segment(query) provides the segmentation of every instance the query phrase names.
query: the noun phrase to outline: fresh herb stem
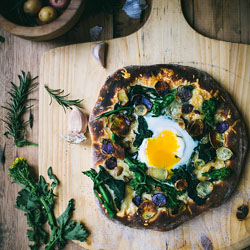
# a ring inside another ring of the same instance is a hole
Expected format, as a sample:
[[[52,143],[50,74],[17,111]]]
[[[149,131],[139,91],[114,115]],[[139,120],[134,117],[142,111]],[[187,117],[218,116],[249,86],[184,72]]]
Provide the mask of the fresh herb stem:
[[[53,212],[49,207],[47,203],[44,198],[45,197],[41,197],[40,200],[44,207],[44,209],[46,212],[48,219],[48,223],[51,229],[51,233],[49,243],[47,245],[45,249],[48,250],[52,248],[58,239],[58,236],[55,238],[56,231],[58,230],[58,226]],[[60,234],[61,233],[57,234],[60,235]]]
[[[98,175],[94,169],[91,169],[91,170],[83,172],[82,173],[90,178],[94,183],[94,192],[99,201],[105,206],[110,217],[111,218],[113,217],[115,213],[115,209],[114,207],[112,198],[108,190],[105,188],[104,183],[100,182],[98,176]]]
[[[50,106],[52,102],[52,99],[54,99],[59,105],[63,107],[63,108],[66,113],[66,109],[64,108],[71,109],[73,108],[71,106],[81,107],[81,101],[82,103],[83,99],[68,100],[66,98],[71,94],[61,95],[64,91],[65,90],[57,89],[51,89],[47,86],[45,84],[45,88],[50,96],[51,100],[50,101]]]
[[[97,120],[103,117],[106,117],[112,114],[119,113],[117,112],[124,111],[128,111],[132,112],[130,111],[134,110],[134,108],[130,106],[125,106],[127,107],[121,107],[115,110],[110,111],[103,113],[95,118],[95,120]]]
[[[94,188],[93,186],[94,192],[95,194],[98,199],[103,205],[106,208],[110,218],[112,218],[116,213],[116,208],[120,209],[121,203],[125,196],[125,185],[124,181],[115,179],[101,166],[99,166],[100,171],[98,173],[93,169],[83,172],[82,173],[90,178],[94,183]],[[108,189],[105,185],[107,185],[114,193],[114,200]]]
[[[49,184],[45,180],[42,175],[36,183],[30,174],[30,168],[26,161],[22,158],[17,158],[9,169],[10,173],[9,177],[12,177],[15,183],[19,184],[22,188],[18,195],[15,207],[24,211],[27,218],[28,226],[32,228],[32,230],[28,229],[27,232],[29,240],[35,243],[29,248],[38,250],[41,243],[47,243],[47,238],[48,234],[44,231],[43,227],[46,222],[48,222],[50,229],[50,239],[45,249],[47,250],[56,248],[61,249],[65,246],[68,240],[76,240],[85,241],[89,234],[80,222],[70,221],[70,219],[74,210],[74,200],[70,200],[66,209],[63,214],[56,218],[54,212],[54,195],[53,190],[59,182],[56,176],[52,173],[51,166],[48,170],[48,177],[53,180],[50,190],[48,188]]]
[[[5,122],[7,131],[3,134],[7,137],[10,136],[14,138],[14,144],[18,147],[22,147],[28,145],[38,146],[38,144],[30,142],[25,139],[26,126],[29,121],[24,121],[23,118],[24,113],[32,107],[33,105],[26,106],[28,102],[35,99],[29,99],[28,96],[31,92],[33,90],[37,87],[38,83],[34,82],[38,77],[31,78],[30,73],[26,73],[22,71],[22,75],[18,75],[19,81],[19,86],[17,86],[11,82],[12,89],[8,92],[10,96],[10,102],[7,103],[7,106],[1,106],[8,111],[5,119],[1,119]]]
[[[110,201],[112,198],[110,195],[109,191],[108,193],[107,190],[102,186],[100,184],[98,188],[104,200],[105,201],[109,203],[110,203]]]
[[[45,250],[48,250],[53,249],[54,246],[58,239],[58,235],[57,237],[55,237],[56,229],[55,227],[51,232],[50,240],[45,248]]]
[[[103,200],[100,198],[98,193],[94,188],[94,192],[96,196],[101,203],[103,203],[104,207],[106,208],[108,213],[111,219],[115,214],[114,210],[113,205],[110,204],[114,203],[112,201],[112,197],[109,197],[111,196],[107,194],[109,194],[108,191],[101,186],[99,186],[100,194],[102,198],[103,196]]]
[[[202,173],[202,176],[208,177],[210,179],[208,180],[215,181],[224,180],[230,176],[232,172],[232,170],[228,167],[224,167],[220,169],[216,169],[209,172]]]
[[[57,230],[56,226],[51,230],[51,234],[50,239],[48,243],[45,248],[45,250],[48,250],[53,249],[54,246],[57,241],[59,236],[55,236],[56,234],[56,228]],[[61,229],[59,233],[58,235],[62,234],[61,233]]]
[[[128,165],[130,167],[135,167],[136,166],[129,157],[125,157],[124,160]]]
[[[52,229],[53,228],[56,226],[56,221],[54,215],[51,211],[51,210],[48,205],[43,196],[42,198],[41,196],[40,200],[43,205],[48,217],[48,222]]]

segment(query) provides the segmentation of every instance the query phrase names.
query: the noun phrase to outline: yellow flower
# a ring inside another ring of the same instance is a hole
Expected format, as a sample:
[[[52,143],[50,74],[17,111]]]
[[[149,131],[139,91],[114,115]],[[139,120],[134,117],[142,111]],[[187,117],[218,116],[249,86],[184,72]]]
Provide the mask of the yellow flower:
[[[22,157],[17,157],[13,163],[14,164],[10,166],[11,169],[15,167],[19,162],[22,162],[27,161]]]

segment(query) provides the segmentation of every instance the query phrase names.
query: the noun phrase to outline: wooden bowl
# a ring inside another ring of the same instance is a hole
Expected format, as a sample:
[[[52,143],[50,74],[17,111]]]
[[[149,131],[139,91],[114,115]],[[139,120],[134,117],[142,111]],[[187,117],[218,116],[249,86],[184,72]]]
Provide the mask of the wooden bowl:
[[[50,40],[62,35],[70,29],[78,20],[83,11],[86,1],[87,0],[71,0],[68,6],[64,12],[56,19],[51,23],[39,26],[31,27],[24,26],[18,25],[8,20],[0,14],[0,27],[12,34],[25,39],[36,41],[41,41]]]

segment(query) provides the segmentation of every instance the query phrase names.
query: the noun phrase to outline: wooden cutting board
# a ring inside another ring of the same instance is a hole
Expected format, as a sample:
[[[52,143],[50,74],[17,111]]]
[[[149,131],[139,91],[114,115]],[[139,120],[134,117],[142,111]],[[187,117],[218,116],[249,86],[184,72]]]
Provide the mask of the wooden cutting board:
[[[42,85],[47,84],[52,88],[60,88],[71,94],[72,99],[84,99],[83,105],[86,112],[90,113],[97,99],[98,93],[108,75],[121,67],[134,64],[141,65],[147,65],[161,63],[174,63],[191,66],[205,71],[214,77],[231,95],[235,103],[241,112],[246,124],[250,124],[249,100],[250,92],[250,46],[219,41],[207,38],[199,34],[188,25],[182,14],[180,0],[153,0],[151,14],[145,25],[137,32],[126,37],[107,41],[109,46],[106,69],[102,69],[93,58],[91,52],[94,42],[68,46],[50,50],[42,58],[40,71],[39,122],[39,173],[47,176],[47,166],[52,166],[61,183],[57,190],[59,195],[56,213],[62,213],[66,207],[69,199],[74,198],[76,202],[76,209],[74,213],[74,219],[80,220],[85,223],[91,233],[89,241],[81,245],[90,249],[122,250],[195,249],[240,249],[250,244],[250,215],[243,221],[239,221],[236,217],[237,208],[243,204],[250,206],[250,158],[248,153],[240,183],[236,191],[230,200],[219,208],[213,209],[169,232],[157,232],[149,230],[140,230],[132,229],[108,220],[96,205],[96,201],[92,189],[93,183],[80,172],[91,168],[91,142],[89,134],[86,144],[80,145],[70,145],[59,136],[67,134],[67,122],[69,111],[66,115],[62,109],[55,101],[49,107],[49,97]]]

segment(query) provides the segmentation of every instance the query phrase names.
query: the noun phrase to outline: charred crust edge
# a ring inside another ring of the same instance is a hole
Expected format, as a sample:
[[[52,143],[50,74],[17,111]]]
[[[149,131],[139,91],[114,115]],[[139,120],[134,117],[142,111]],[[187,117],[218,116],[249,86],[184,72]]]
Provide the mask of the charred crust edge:
[[[238,182],[247,149],[248,140],[245,126],[237,109],[226,91],[209,75],[203,71],[192,67],[172,64],[156,64],[158,65],[144,66],[128,66],[118,70],[110,76],[107,79],[99,94],[98,100],[89,118],[90,128],[94,148],[96,149],[94,153],[94,163],[95,167],[99,163],[105,160],[101,155],[102,153],[97,151],[96,142],[103,135],[95,130],[98,129],[103,129],[103,122],[94,120],[95,117],[100,114],[107,111],[113,104],[111,101],[115,94],[117,89],[129,86],[139,75],[148,74],[155,74],[161,70],[161,68],[166,68],[174,71],[173,79],[178,80],[182,78],[193,82],[199,79],[199,84],[201,88],[210,92],[211,90],[214,94],[219,89],[219,95],[222,96],[226,105],[231,111],[233,121],[240,120],[235,128],[236,134],[232,131],[228,134],[228,147],[231,147],[236,157],[232,160],[230,160],[229,165],[233,170],[233,174],[227,179],[215,185],[214,190],[209,198],[204,205],[198,206],[192,202],[186,205],[190,207],[178,216],[173,218],[168,216],[168,213],[160,211],[151,222],[145,227],[144,222],[140,217],[137,212],[128,219],[127,217],[120,218],[115,215],[113,221],[118,221],[130,227],[137,228],[147,228],[159,231],[166,231],[171,230],[207,210],[214,207],[217,207],[226,202],[235,189]],[[128,78],[124,79],[121,72],[125,69],[130,75]],[[234,147],[235,141],[237,141],[237,147]],[[108,215],[104,212],[107,217]]]

